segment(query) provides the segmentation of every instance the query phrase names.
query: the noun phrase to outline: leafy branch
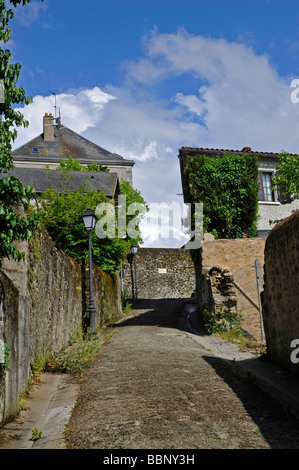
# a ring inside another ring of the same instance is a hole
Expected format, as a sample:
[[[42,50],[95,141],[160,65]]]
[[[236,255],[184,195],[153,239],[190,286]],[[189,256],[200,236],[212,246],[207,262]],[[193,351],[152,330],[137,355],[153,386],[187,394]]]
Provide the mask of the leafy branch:
[[[39,221],[39,212],[30,210],[30,200],[34,197],[34,190],[29,186],[24,187],[20,180],[13,176],[5,176],[6,172],[13,169],[12,144],[15,140],[17,136],[17,132],[16,128],[21,126],[28,127],[28,121],[25,120],[21,112],[17,111],[13,105],[27,105],[31,102],[31,98],[27,98],[24,90],[22,86],[18,87],[17,84],[21,68],[19,63],[11,64],[12,55],[9,49],[3,49],[1,44],[6,44],[11,37],[10,20],[14,17],[14,13],[12,9],[7,7],[4,0],[0,0],[0,81],[3,86],[4,98],[0,104],[0,170],[3,176],[0,180],[0,265],[3,257],[10,257],[18,261],[24,258],[24,254],[19,251],[15,242],[19,240],[29,240],[35,227],[36,227]],[[30,0],[9,0],[16,7],[19,3],[28,4]]]

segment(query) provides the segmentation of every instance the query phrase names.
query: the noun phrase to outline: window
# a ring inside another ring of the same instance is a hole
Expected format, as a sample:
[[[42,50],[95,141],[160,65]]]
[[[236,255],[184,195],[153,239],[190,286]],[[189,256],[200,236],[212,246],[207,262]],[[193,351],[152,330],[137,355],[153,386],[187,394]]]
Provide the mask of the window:
[[[40,151],[40,147],[38,147],[34,146],[36,147],[31,147],[31,152],[34,153],[39,153]]]
[[[271,179],[272,173],[262,173],[262,185],[264,197],[264,200],[269,202],[274,201],[274,197],[273,192],[271,189]]]

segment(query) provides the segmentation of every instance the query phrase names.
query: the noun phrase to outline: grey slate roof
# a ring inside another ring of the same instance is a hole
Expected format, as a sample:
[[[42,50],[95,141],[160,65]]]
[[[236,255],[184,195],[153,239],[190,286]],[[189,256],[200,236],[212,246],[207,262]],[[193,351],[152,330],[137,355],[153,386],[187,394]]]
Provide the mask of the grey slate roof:
[[[63,171],[43,169],[16,167],[8,172],[1,172],[0,177],[1,179],[8,176],[13,175],[19,178],[24,185],[29,185],[33,187],[38,195],[50,188],[53,187],[59,192],[63,192],[67,188],[72,191],[74,191],[84,185],[86,192],[89,190],[97,190],[101,187],[106,197],[115,197],[119,192],[119,181],[116,173],[108,172],[99,172],[77,171],[67,172],[67,180]]]
[[[62,159],[66,159],[72,157],[85,164],[96,162],[102,165],[108,165],[110,164],[123,166],[124,165],[133,166],[135,161],[126,159],[114,153],[110,152],[88,140],[65,126],[61,125],[60,127],[54,126],[55,142],[49,142],[45,141],[42,133],[22,146],[14,150],[12,153],[14,161],[19,161],[25,158],[26,161],[39,162],[45,161],[48,162],[58,162]],[[38,148],[38,153],[32,152],[32,147]]]

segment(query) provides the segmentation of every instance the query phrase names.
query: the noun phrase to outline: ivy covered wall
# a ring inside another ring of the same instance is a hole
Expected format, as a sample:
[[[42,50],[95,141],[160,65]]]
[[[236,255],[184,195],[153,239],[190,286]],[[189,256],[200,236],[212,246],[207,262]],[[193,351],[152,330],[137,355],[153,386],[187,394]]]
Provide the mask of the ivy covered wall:
[[[241,155],[226,154],[213,158],[203,155],[185,155],[184,165],[181,167],[183,172],[182,179],[185,202],[194,203],[203,203],[203,214],[204,232],[212,233],[217,238],[238,238],[256,236],[257,232],[258,204],[258,160],[256,156],[247,154]]]

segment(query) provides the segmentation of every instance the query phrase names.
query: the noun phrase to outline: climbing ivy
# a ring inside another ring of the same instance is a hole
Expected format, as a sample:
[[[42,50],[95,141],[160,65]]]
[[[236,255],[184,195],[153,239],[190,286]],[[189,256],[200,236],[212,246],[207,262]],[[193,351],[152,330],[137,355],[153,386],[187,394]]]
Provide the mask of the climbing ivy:
[[[281,193],[285,198],[284,203],[290,203],[296,199],[299,199],[299,155],[291,155],[286,152],[282,152],[278,155],[278,159],[279,163],[276,166],[277,173],[272,179],[272,189],[275,189]]]
[[[197,203],[203,203],[203,218],[204,232],[212,233],[218,238],[231,238],[256,236],[256,229],[258,213],[258,162],[256,156],[246,155],[225,154],[216,158],[210,158],[205,155],[187,156],[184,174],[187,184],[185,188],[190,202]]]
[[[21,67],[20,63],[10,64],[12,57],[10,50],[2,47],[8,42],[11,37],[10,21],[14,16],[13,10],[7,6],[7,2],[0,0],[0,75],[1,89],[3,92],[0,102],[0,171],[5,173],[13,168],[12,145],[17,136],[17,132],[16,128],[22,126],[27,127],[28,123],[20,112],[15,110],[15,105],[27,105],[32,99],[25,97],[25,92],[22,86],[17,87]],[[39,219],[39,213],[35,211],[30,210],[30,201],[34,194],[33,188],[29,186],[24,187],[20,180],[16,177],[7,175],[0,179],[0,266],[1,260],[5,257],[10,257],[18,261],[24,258],[24,254],[19,251],[15,243],[18,240],[27,240],[31,238],[34,229],[38,223]],[[10,0],[10,3],[16,6],[21,3],[24,5],[28,4],[30,0]]]

